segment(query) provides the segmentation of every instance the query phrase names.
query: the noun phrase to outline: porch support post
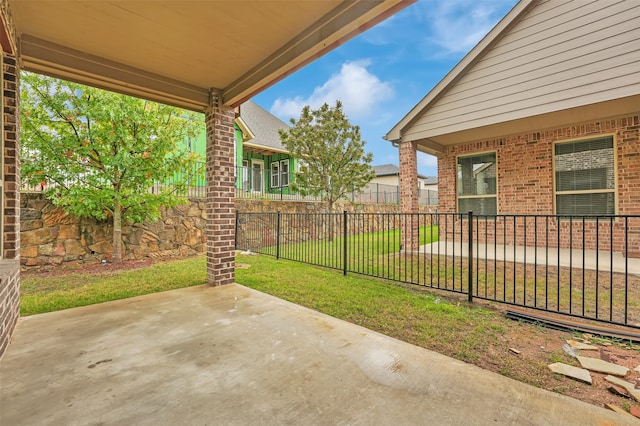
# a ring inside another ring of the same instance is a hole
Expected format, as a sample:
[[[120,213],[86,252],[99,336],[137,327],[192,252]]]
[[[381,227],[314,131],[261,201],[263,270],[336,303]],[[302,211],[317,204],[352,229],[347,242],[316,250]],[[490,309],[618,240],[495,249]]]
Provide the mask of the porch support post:
[[[212,91],[210,96],[209,105],[205,113],[206,133],[206,209],[207,221],[206,236],[207,276],[208,283],[215,286],[233,283],[235,278],[235,246],[235,208],[234,175],[234,121],[235,115],[233,110],[222,105],[221,93]]]
[[[400,210],[403,215],[402,226],[402,247],[404,251],[417,251],[419,247],[419,219],[417,215],[411,215],[419,212],[418,199],[417,162],[417,147],[416,142],[399,142],[399,149],[400,175]]]

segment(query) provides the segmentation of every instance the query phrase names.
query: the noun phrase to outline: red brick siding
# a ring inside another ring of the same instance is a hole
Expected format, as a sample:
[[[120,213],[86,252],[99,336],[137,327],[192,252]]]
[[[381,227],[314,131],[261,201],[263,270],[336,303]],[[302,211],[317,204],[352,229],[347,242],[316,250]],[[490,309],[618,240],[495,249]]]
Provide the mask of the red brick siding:
[[[617,205],[619,214],[640,215],[640,114],[556,128],[538,132],[526,133],[450,147],[439,158],[438,164],[439,180],[439,211],[444,212],[457,212],[456,186],[457,156],[492,151],[497,152],[498,176],[498,214],[553,214],[554,181],[553,176],[553,146],[555,142],[612,134],[615,136],[617,169]],[[566,220],[560,224],[560,247],[582,248],[582,222],[571,225]],[[632,254],[640,254],[640,220],[633,218],[629,220],[629,249]],[[613,250],[622,252],[624,248],[624,220],[618,219],[613,224]],[[610,225],[607,220],[599,224],[600,236],[597,247],[601,250],[610,250]],[[595,221],[587,221],[584,226],[586,232],[585,249],[595,249]],[[557,220],[551,218],[548,223],[549,244],[557,246],[558,240]],[[525,245],[524,219],[518,219],[516,230],[516,244]],[[536,235],[533,224],[534,219],[530,217],[527,221],[526,244],[532,246]],[[547,236],[547,222],[539,218],[538,241]],[[499,218],[496,232],[499,244],[504,239],[504,220]],[[508,241],[513,244],[513,219],[507,219]],[[486,235],[482,232],[479,239],[493,241],[494,233],[492,223]],[[572,238],[569,230],[571,226]]]
[[[416,142],[404,142],[399,145],[400,175],[401,207],[401,213],[415,213],[419,212],[418,193]],[[402,225],[402,249],[413,251],[417,250],[419,245],[418,228],[418,222],[413,220],[406,220]]]
[[[19,219],[20,207],[19,176],[20,169],[19,156],[19,102],[18,90],[19,84],[19,73],[15,57],[5,55],[3,61],[3,132],[2,136],[4,160],[3,179],[3,206],[4,210],[3,227],[3,245],[2,249],[3,257],[0,261],[0,358],[7,348],[19,317],[20,286],[19,279],[20,225]]]
[[[235,177],[234,152],[234,129],[233,124],[235,116],[234,111],[219,105],[219,97],[214,95],[211,107],[205,116],[207,139],[206,155],[207,159],[206,171],[207,183],[207,228],[206,232],[207,242],[207,273],[209,285],[222,285],[234,282],[235,254],[234,250],[235,240],[235,226],[234,181]]]

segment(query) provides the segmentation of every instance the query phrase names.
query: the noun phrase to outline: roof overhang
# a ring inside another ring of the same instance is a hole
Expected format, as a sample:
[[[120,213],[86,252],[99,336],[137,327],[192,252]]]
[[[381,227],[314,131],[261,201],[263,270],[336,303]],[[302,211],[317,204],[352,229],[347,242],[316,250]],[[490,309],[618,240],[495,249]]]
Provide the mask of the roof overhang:
[[[416,0],[328,0],[288,2],[272,1],[117,1],[95,0],[61,1],[39,0],[8,0],[10,13],[15,23],[23,69],[199,111],[205,110],[212,92],[220,93],[225,106],[234,107],[322,55],[410,4]]]
[[[250,130],[246,123],[242,118],[241,116],[237,116],[234,121],[242,133],[243,142],[245,142],[255,138],[255,134]]]
[[[285,150],[251,143],[243,142],[243,149],[245,151],[262,155],[288,154],[290,153]]]
[[[447,146],[452,146],[524,133],[542,131],[567,125],[576,125],[597,120],[604,120],[628,114],[638,114],[640,110],[640,95],[635,95],[603,102],[565,109],[498,123],[492,125],[472,128],[458,132],[446,134],[435,134],[430,137],[416,140],[417,150],[437,156],[443,153]]]

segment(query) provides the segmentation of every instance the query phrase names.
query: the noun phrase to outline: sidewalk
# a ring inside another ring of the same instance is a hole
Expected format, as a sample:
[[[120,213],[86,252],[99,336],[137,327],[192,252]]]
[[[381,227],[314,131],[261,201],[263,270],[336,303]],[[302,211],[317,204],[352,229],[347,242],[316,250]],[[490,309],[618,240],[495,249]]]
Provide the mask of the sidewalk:
[[[482,243],[473,244],[474,254],[474,258],[521,263],[566,267],[570,267],[582,269],[597,270],[609,273],[611,265],[613,265],[613,272],[622,273],[626,271],[630,274],[640,274],[640,259],[634,258],[624,258],[621,253],[605,251],[584,250],[584,261],[582,249],[564,249],[524,246],[507,246],[490,243],[486,245]],[[468,243],[457,241],[441,241],[425,245],[420,247],[419,252],[429,254],[468,257]]]

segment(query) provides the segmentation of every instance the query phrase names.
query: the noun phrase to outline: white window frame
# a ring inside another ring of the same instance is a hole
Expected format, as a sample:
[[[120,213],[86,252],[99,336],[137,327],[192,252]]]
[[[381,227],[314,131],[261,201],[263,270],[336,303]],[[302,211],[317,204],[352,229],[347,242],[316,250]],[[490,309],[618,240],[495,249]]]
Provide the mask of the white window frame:
[[[270,183],[272,188],[276,188],[280,187],[280,162],[278,161],[273,161],[272,163],[271,161],[270,174],[271,178]]]
[[[250,185],[249,187],[250,182],[249,181],[250,177],[249,168],[249,161],[247,160],[242,160],[242,178],[241,176],[242,185],[241,189],[245,191],[249,190]]]
[[[558,212],[558,196],[580,194],[599,194],[612,193],[614,198],[613,203],[613,211],[605,214],[618,214],[618,197],[617,154],[617,147],[615,134],[604,134],[597,136],[558,141],[553,144],[552,156],[553,172],[553,206],[555,214],[564,214]],[[585,142],[598,139],[610,138],[611,137],[612,143],[613,177],[613,188],[583,190],[557,191],[558,180],[557,175],[556,145]],[[582,213],[576,213],[578,216]]]
[[[488,151],[484,152],[478,152],[470,154],[461,155],[456,157],[456,166],[455,170],[456,176],[456,210],[460,211],[460,199],[487,199],[491,198],[495,199],[496,211],[495,215],[499,213],[498,204],[498,194],[499,190],[498,173],[498,160],[497,151]],[[496,172],[495,181],[496,179],[495,188],[495,193],[491,194],[469,195],[460,195],[459,187],[460,183],[458,170],[459,166],[459,160],[462,158],[466,158],[486,155],[488,154],[493,154],[494,156],[495,174]],[[474,214],[482,215],[482,213],[476,212],[474,210]]]
[[[283,159],[285,160],[280,160],[280,183],[282,187],[288,187],[289,185],[290,178],[289,171],[290,173],[290,168],[289,159]]]
[[[264,180],[265,176],[264,169],[264,160],[251,159],[251,192],[258,192],[262,193],[265,189],[265,184]],[[259,188],[256,189],[255,184],[257,182],[259,182]],[[259,174],[259,178],[255,177],[257,172]]]

